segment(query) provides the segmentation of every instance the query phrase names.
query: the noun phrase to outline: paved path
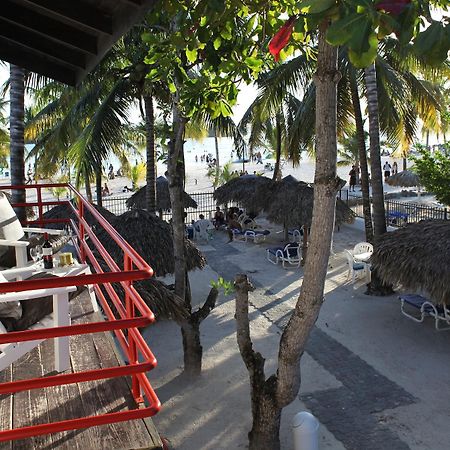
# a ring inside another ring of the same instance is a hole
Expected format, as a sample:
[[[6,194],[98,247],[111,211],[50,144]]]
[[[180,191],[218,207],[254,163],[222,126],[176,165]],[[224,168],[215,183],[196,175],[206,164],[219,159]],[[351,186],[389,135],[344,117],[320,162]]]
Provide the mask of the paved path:
[[[383,373],[349,348],[327,333],[327,322],[324,330],[319,323],[312,331],[307,347],[307,353],[324,369],[335,377],[341,383],[339,387],[310,392],[300,397],[303,402],[348,450],[374,450],[383,449],[398,450],[409,449],[410,445],[386,421],[385,416],[395,415],[396,408],[412,405],[420,401],[412,392],[407,391],[393,379]],[[216,234],[215,239],[207,246],[202,247],[210,267],[219,275],[231,281],[236,274],[242,272],[248,273],[256,289],[251,295],[251,304],[272,324],[276,326],[278,333],[282,331],[289,318],[298,295],[300,285],[298,269],[284,270],[269,264],[263,258],[264,244],[258,246],[239,242],[227,244],[224,236]],[[285,281],[290,278],[298,280],[298,288],[291,289],[288,295],[273,284],[273,279],[278,273]],[[333,266],[340,266],[340,282],[345,282],[345,268],[342,255],[331,262],[326,291],[330,290],[330,276],[335,272]],[[348,236],[344,233],[334,242],[338,255],[341,248],[350,248],[357,242],[345,242],[356,238],[353,232]],[[403,320],[397,310],[396,319]],[[268,283],[268,271],[272,281]],[[372,297],[373,303],[378,300]]]

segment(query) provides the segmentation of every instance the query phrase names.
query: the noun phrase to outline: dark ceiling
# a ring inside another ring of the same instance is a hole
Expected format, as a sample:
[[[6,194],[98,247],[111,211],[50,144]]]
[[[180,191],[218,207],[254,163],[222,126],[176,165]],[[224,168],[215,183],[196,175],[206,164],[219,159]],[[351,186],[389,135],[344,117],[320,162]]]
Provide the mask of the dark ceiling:
[[[155,4],[157,0],[0,0],[0,59],[70,85],[76,85],[93,69],[115,42],[135,24],[140,21],[148,10]]]

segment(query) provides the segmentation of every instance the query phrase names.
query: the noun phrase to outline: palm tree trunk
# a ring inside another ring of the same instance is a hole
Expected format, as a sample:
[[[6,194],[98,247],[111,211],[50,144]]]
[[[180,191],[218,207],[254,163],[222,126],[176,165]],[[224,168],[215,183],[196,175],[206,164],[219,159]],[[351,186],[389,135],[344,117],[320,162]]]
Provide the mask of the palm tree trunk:
[[[367,97],[369,120],[369,126],[370,146],[372,194],[373,206],[374,237],[380,236],[386,232],[386,220],[384,204],[383,181],[381,166],[380,141],[379,124],[378,95],[375,63],[365,69],[365,78]],[[393,293],[391,286],[387,286],[383,284],[376,271],[372,271],[371,277],[371,281],[368,286],[367,294],[378,295],[389,295]]]
[[[337,84],[340,78],[337,68],[337,49],[329,45],[325,39],[327,24],[325,21],[320,27],[317,66],[317,71],[314,78],[317,90],[316,101],[316,160],[313,214],[309,255],[306,261],[302,289],[294,311],[281,337],[278,358],[278,369],[275,374],[265,380],[261,377],[250,375],[253,400],[255,392],[259,397],[257,409],[253,403],[253,426],[249,436],[249,448],[253,450],[264,448],[276,450],[280,448],[278,435],[280,411],[295,399],[300,387],[300,360],[310,333],[319,313],[323,300],[324,287],[330,252],[336,201],[336,194],[340,185],[340,180],[336,174],[337,148]]]
[[[172,213],[172,225],[174,249],[175,269],[175,294],[184,300],[188,312],[192,310],[190,295],[186,288],[187,284],[186,265],[184,250],[185,231],[183,199],[183,190],[185,170],[184,165],[184,139],[186,120],[181,114],[179,107],[179,90],[173,95],[173,136],[169,146],[168,170],[169,190]],[[201,371],[202,349],[200,342],[199,326],[194,323],[191,317],[181,323],[181,330],[183,342],[184,356],[184,370],[187,375],[191,376],[195,376],[199,375]]]
[[[383,180],[381,166],[380,143],[378,101],[378,95],[375,64],[373,64],[365,69],[365,79],[367,95],[369,122],[370,152],[371,164],[371,179],[372,187],[373,209],[374,235],[379,236],[386,232],[386,223],[384,203]]]
[[[92,202],[92,192],[89,178],[90,177],[85,175],[84,182],[85,182],[85,186],[86,196],[89,202]]]
[[[276,161],[274,171],[273,178],[272,178],[274,181],[280,178],[279,176],[281,156],[282,144],[282,132],[280,120],[279,116],[277,113],[276,120]]]
[[[154,108],[152,94],[144,96],[145,117],[146,139],[146,154],[147,160],[146,183],[146,205],[149,212],[155,213],[157,204],[157,190],[156,186],[157,170],[155,145],[154,122]]]
[[[358,153],[360,162],[361,180],[361,186],[363,205],[363,211],[365,226],[366,241],[372,243],[373,241],[373,228],[371,210],[369,188],[369,179],[368,172],[367,155],[365,141],[365,135],[358,90],[355,70],[350,67],[350,86],[355,119],[357,140],[358,140]]]
[[[100,164],[96,169],[95,173],[96,181],[96,194],[97,204],[98,206],[102,206],[102,169]]]
[[[218,142],[217,129],[215,125],[213,128],[214,133],[214,137],[216,156],[216,168],[218,174],[220,169],[219,150],[219,146]]]
[[[24,142],[24,82],[25,74],[23,69],[17,66],[10,64],[10,151],[11,185],[25,185]],[[12,190],[12,203],[25,203],[26,199],[26,194],[24,189]],[[18,207],[15,211],[19,220],[26,220],[25,207]]]

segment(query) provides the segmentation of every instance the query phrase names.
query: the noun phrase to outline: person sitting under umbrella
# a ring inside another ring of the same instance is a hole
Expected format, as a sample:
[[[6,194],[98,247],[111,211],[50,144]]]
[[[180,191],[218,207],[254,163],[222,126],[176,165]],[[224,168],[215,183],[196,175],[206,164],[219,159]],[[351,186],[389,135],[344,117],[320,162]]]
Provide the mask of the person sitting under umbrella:
[[[222,225],[226,224],[225,223],[225,218],[224,214],[221,210],[220,207],[216,207],[216,211],[213,218],[213,223],[217,231]]]

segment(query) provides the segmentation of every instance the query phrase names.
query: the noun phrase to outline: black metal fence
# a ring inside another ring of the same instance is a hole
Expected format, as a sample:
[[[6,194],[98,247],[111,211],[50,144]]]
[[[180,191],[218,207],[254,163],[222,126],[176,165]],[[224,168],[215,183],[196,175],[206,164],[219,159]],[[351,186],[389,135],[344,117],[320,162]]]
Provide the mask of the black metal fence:
[[[385,207],[387,224],[395,226],[401,226],[407,223],[416,222],[427,219],[439,219],[450,220],[450,210],[442,207],[436,207],[416,202],[409,202],[387,199],[384,202]],[[346,190],[339,192],[339,198],[347,203],[347,204],[355,213],[359,217],[363,217],[363,207],[362,198],[353,194]]]
[[[187,215],[186,219],[186,223],[189,223],[193,220],[198,220],[200,214],[203,214],[207,218],[211,218],[214,214],[217,205],[213,197],[213,191],[208,192],[203,192],[191,193],[190,195],[197,203],[197,208],[187,208],[186,211]],[[123,197],[110,197],[102,199],[103,207],[117,215],[124,213],[127,209],[126,202],[127,198]],[[163,219],[168,221],[171,217],[171,210],[167,211],[163,211]]]
[[[408,202],[393,200],[385,200],[386,219],[388,224],[398,226],[411,222],[417,222],[424,219],[450,219],[450,209],[435,207],[415,202]],[[211,218],[214,214],[217,205],[213,197],[213,191],[208,192],[200,192],[189,194],[197,203],[198,207],[186,209],[187,216],[186,223],[190,223],[193,220],[197,220],[202,213],[206,218]],[[363,217],[363,206],[361,197],[353,194],[346,190],[339,191],[339,198],[345,202],[355,213],[357,217]],[[114,214],[119,215],[127,211],[126,202],[127,198],[123,197],[103,198],[103,206]],[[163,219],[168,221],[171,217],[171,211],[163,211]],[[235,206],[231,204],[227,206]]]

